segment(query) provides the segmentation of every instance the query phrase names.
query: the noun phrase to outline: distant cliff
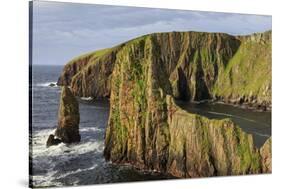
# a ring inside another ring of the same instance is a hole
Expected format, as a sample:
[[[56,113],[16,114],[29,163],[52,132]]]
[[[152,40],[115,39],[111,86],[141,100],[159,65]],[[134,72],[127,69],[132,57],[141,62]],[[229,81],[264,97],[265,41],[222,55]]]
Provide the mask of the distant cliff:
[[[72,60],[65,66],[62,73],[58,80],[57,84],[62,86],[63,85],[71,86],[73,92],[76,96],[97,97],[109,97],[110,93],[110,89],[111,75],[113,70],[117,52],[121,46],[113,48],[97,51],[83,55]]]
[[[58,81],[58,85],[71,85],[75,95],[80,96],[103,97],[109,97],[111,88],[111,76],[116,60],[116,55],[125,47],[138,41],[143,41],[150,40],[152,45],[157,49],[153,53],[145,56],[153,56],[158,65],[161,65],[162,75],[169,82],[166,86],[170,88],[174,97],[178,99],[196,101],[211,99],[220,100],[229,103],[245,104],[256,108],[271,109],[271,31],[268,32],[255,34],[247,36],[231,36],[226,34],[216,33],[188,32],[157,33],[144,36],[122,44],[113,48],[106,49],[83,55],[72,60],[65,67]]]
[[[110,114],[106,133],[104,154],[107,160],[123,163],[128,162],[140,168],[157,170],[181,177],[194,177],[271,172],[271,146],[268,141],[260,151],[253,144],[252,136],[245,133],[230,120],[211,120],[202,116],[191,114],[183,110],[174,103],[174,99],[178,99],[190,101],[211,100],[221,100],[225,102],[244,104],[258,108],[270,109],[271,105],[271,32],[268,32],[246,36],[232,36],[220,33],[186,32],[172,32],[170,33],[157,33],[143,36],[127,42],[113,48],[95,52],[76,58],[66,65],[64,70],[58,81],[59,85],[70,85],[75,95],[79,96],[104,97],[110,96]]]

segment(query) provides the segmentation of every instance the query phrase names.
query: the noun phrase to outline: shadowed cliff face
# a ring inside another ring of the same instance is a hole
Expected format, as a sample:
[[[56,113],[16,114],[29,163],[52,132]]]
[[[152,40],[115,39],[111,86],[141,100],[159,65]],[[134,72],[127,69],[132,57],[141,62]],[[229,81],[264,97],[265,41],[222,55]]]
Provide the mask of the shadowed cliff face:
[[[106,159],[115,162],[123,163],[128,162],[140,168],[156,170],[181,177],[199,177],[221,175],[230,175],[269,172],[268,165],[264,166],[265,162],[269,164],[267,160],[270,145],[264,146],[263,155],[253,145],[252,136],[245,133],[230,120],[210,120],[204,117],[188,113],[174,104],[173,98],[195,101],[207,99],[220,99],[233,103],[246,103],[251,105],[269,107],[271,102],[271,31],[257,36],[235,37],[225,34],[215,34],[196,32],[172,32],[147,35],[124,43],[113,51],[109,50],[105,53],[99,53],[94,56],[100,61],[92,61],[70,78],[65,79],[64,71],[59,80],[71,80],[71,87],[77,96],[83,96],[102,97],[110,95],[110,115],[106,132],[104,154]],[[262,76],[245,71],[259,66],[263,64]],[[263,57],[260,52],[268,55]],[[251,47],[247,46],[249,42]],[[244,91],[240,93],[240,89]]]
[[[212,89],[217,78],[219,70],[224,69],[227,63],[235,53],[241,42],[234,37],[226,34],[214,34],[190,32],[188,33],[181,33],[157,34],[152,37],[155,47],[156,60],[158,64],[164,66],[171,85],[174,97],[183,100],[187,100],[198,101],[212,98]]]

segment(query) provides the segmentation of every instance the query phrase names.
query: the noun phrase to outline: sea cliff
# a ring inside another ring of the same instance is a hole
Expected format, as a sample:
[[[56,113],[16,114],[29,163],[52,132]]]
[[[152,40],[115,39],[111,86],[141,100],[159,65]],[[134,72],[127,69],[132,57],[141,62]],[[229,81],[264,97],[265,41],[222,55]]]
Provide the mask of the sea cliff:
[[[181,177],[200,177],[222,175],[233,175],[263,173],[271,172],[271,138],[260,150],[254,146],[252,136],[244,132],[229,119],[213,120],[187,112],[176,105],[174,99],[189,101],[215,100],[267,110],[271,108],[271,31],[262,33],[245,36],[233,36],[221,33],[185,32],[156,33],[143,36],[124,43],[113,48],[95,52],[76,58],[66,65],[58,81],[58,85],[69,85],[76,96],[89,96],[95,98],[110,97],[110,114],[105,139],[105,147],[104,154],[106,159],[118,163],[130,163],[139,168],[159,171]]]

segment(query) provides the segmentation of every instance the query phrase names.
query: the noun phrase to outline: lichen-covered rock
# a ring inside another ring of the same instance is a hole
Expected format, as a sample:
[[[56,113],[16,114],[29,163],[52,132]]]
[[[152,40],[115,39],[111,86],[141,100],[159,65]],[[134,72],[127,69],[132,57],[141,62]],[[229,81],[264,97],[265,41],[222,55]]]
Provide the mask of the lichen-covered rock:
[[[79,142],[81,138],[80,139],[79,128],[80,115],[79,112],[79,105],[77,100],[68,87],[64,86],[63,85],[61,93],[59,110],[58,117],[58,126],[55,132],[55,134],[62,142],[67,143],[72,143]]]
[[[263,173],[271,173],[272,171],[272,151],[271,153],[272,146],[272,141],[271,137],[270,137],[261,148],[260,150],[262,165],[262,169]]]

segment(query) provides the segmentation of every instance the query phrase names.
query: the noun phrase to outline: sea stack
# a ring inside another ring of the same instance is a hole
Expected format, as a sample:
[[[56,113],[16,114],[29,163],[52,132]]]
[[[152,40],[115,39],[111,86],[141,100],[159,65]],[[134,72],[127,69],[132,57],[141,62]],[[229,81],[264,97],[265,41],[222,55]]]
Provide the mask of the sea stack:
[[[81,136],[80,138],[79,129],[79,124],[80,118],[79,109],[79,105],[77,100],[70,90],[67,86],[63,86],[60,99],[60,103],[58,115],[58,127],[56,130],[55,135],[64,143],[71,143],[80,142]]]
[[[61,143],[59,142],[68,143],[73,143],[80,142],[81,136],[80,138],[79,129],[80,116],[79,111],[79,105],[77,100],[71,91],[67,86],[63,86],[60,99],[60,103],[58,115],[58,126],[55,132],[55,137],[52,133],[49,137],[47,143],[47,147]]]

